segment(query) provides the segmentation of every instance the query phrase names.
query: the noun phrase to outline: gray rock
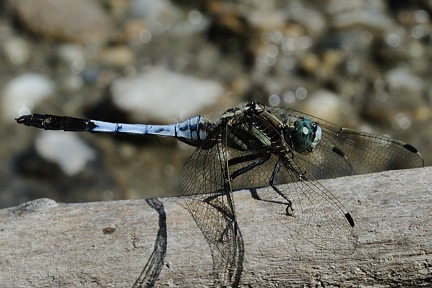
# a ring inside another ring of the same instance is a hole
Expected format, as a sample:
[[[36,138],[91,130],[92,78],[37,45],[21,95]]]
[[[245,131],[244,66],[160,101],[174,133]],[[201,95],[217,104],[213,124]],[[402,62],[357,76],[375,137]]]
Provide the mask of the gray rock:
[[[35,147],[38,154],[43,158],[58,165],[66,175],[73,176],[83,170],[88,162],[96,158],[96,152],[78,137],[77,134],[69,133],[60,133],[57,131],[44,131],[37,136],[35,143]]]
[[[52,80],[43,75],[32,73],[26,73],[14,78],[7,83],[4,89],[1,100],[2,102],[2,117],[4,121],[10,122],[14,122],[14,118],[24,114],[29,114],[35,106],[49,96],[54,93],[56,86]]]
[[[201,113],[205,106],[213,105],[217,103],[219,98],[224,95],[224,89],[220,84],[212,80],[205,80],[175,72],[159,67],[152,67],[146,71],[133,77],[127,78],[123,78],[115,80],[112,86],[112,92],[113,102],[121,109],[130,113],[136,121],[144,123],[150,121],[165,123],[170,119],[175,118],[191,117]]]
[[[5,3],[16,10],[17,15],[20,21],[26,26],[28,30],[47,39],[52,39],[84,43],[100,44],[106,42],[109,38],[113,25],[112,21],[101,7],[96,1],[76,0],[72,1],[64,0],[10,0]]]

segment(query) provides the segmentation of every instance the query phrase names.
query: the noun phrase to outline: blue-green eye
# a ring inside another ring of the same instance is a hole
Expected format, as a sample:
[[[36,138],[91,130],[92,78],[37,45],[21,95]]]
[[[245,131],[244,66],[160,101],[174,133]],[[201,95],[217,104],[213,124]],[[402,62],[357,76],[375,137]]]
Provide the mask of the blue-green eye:
[[[312,152],[316,147],[321,140],[322,136],[322,128],[310,119],[309,117],[303,116],[298,119],[294,124],[295,131],[293,141],[295,151],[300,153],[307,152]]]

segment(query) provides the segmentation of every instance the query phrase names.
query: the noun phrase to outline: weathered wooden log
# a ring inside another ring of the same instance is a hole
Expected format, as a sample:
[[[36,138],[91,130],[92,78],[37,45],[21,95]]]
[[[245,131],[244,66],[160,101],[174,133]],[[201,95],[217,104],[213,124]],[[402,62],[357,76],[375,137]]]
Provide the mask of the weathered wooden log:
[[[132,287],[140,284],[144,287],[206,287],[212,285],[212,260],[209,247],[190,215],[182,206],[180,198],[163,198],[158,199],[69,204],[57,203],[48,199],[40,199],[0,211],[0,282],[2,287]],[[240,282],[240,287],[334,287],[385,287],[394,286],[409,287],[432,286],[432,167],[417,169],[386,172],[319,181],[326,187],[342,202],[351,213],[356,223],[355,232],[358,236],[357,249],[350,255],[337,255],[313,246],[281,225],[258,200],[253,199],[248,191],[234,192],[239,225],[244,245],[243,271]]]

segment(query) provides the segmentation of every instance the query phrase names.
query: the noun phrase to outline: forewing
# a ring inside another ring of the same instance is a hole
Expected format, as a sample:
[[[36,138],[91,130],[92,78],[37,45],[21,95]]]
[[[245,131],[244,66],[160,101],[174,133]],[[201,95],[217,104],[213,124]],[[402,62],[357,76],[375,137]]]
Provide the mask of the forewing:
[[[418,151],[412,146],[403,142],[383,136],[379,136],[367,133],[360,132],[349,129],[343,128],[333,135],[330,130],[326,137],[326,141],[331,142],[343,152],[353,165],[353,174],[357,174],[370,173],[388,170],[416,168],[424,166],[423,159]]]

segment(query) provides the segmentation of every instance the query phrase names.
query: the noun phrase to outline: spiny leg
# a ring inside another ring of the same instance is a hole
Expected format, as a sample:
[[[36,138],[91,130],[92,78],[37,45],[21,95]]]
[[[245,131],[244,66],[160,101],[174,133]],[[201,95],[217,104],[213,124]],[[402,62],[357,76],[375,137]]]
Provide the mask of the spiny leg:
[[[251,154],[231,159],[228,162],[228,166],[231,166],[246,162],[255,160],[255,161],[242,168],[235,171],[228,176],[228,171],[224,171],[225,175],[224,191],[220,190],[214,195],[207,197],[203,201],[217,210],[223,216],[227,223],[233,223],[235,233],[237,230],[237,224],[235,220],[235,215],[233,215],[233,204],[230,200],[231,198],[227,196],[228,208],[224,203],[216,201],[215,200],[222,196],[231,191],[230,186],[230,182],[239,176],[264,163],[270,159],[271,154],[267,153],[262,155]],[[218,242],[224,242],[224,238],[228,237],[227,233],[231,230],[228,224],[220,236]],[[228,207],[232,207],[232,211],[230,211]]]
[[[237,177],[263,164],[270,159],[271,155],[270,153],[266,153],[264,154],[251,154],[234,158],[229,160],[228,162],[228,166],[232,166],[238,164],[254,160],[256,160],[244,167],[237,170],[230,174],[230,179],[231,181],[235,179]]]
[[[251,154],[231,159],[228,162],[228,166],[231,166],[249,161],[257,160],[242,168],[237,170],[230,174],[229,178],[226,177],[226,179],[230,179],[230,181],[234,180],[237,177],[243,174],[264,163],[270,159],[271,154],[267,153],[263,156],[261,155]],[[224,209],[218,205],[210,202],[219,197],[224,195],[224,191],[220,190],[214,195],[210,196],[203,200],[205,202],[217,209],[222,213],[226,213],[227,212],[222,210]]]
[[[229,166],[249,161],[255,160],[255,161],[242,168],[235,171],[230,175],[230,179],[233,180],[237,177],[253,169],[258,166],[263,164],[270,159],[271,155],[270,153],[266,153],[263,155],[251,154],[235,158],[228,161]],[[275,183],[277,175],[278,174],[283,163],[282,159],[279,158],[275,165],[275,166],[269,181],[269,185],[287,202],[282,202],[270,200],[261,199],[256,192],[256,190],[252,193],[254,198],[259,200],[287,205],[286,210],[286,214],[289,216],[293,216],[292,201],[283,193],[277,188]],[[299,175],[300,179],[303,176]]]
[[[283,193],[276,187],[275,183],[277,174],[279,173],[281,165],[282,165],[282,160],[280,159],[279,158],[275,165],[275,167],[270,178],[269,185],[283,198],[287,201],[287,203],[283,203],[287,205],[286,210],[286,214],[289,216],[294,216],[292,205],[292,201]]]

